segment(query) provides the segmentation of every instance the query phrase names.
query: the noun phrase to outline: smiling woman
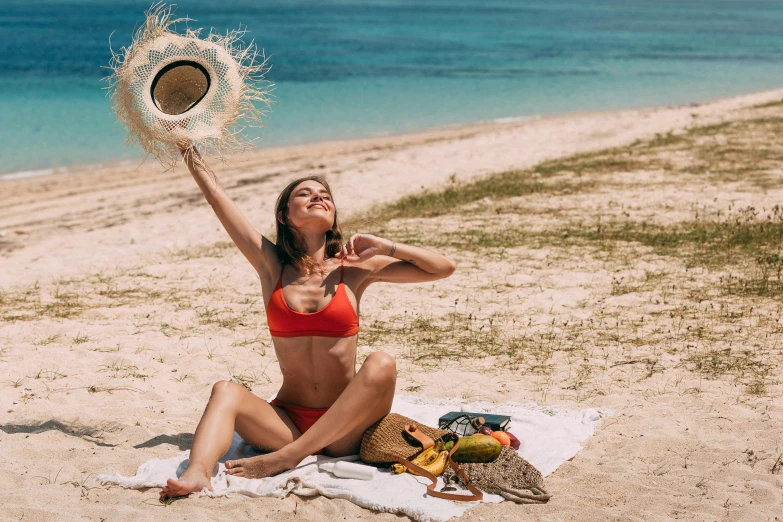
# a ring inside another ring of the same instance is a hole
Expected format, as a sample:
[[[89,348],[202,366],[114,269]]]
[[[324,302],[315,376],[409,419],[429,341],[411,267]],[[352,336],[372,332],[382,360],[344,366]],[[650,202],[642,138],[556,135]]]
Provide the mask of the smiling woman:
[[[212,394],[196,430],[188,467],[177,480],[170,479],[159,495],[162,499],[184,495],[210,487],[210,476],[219,458],[228,451],[235,430],[248,443],[269,453],[256,457],[226,462],[227,474],[255,478],[273,475],[292,468],[308,455],[322,453],[335,457],[357,454],[364,431],[390,411],[397,377],[394,359],[381,351],[370,354],[357,372],[356,357],[360,303],[363,293],[373,282],[416,283],[446,278],[456,269],[453,261],[437,253],[366,234],[358,234],[343,242],[332,191],[325,179],[316,176],[293,180],[281,193],[276,203],[277,243],[272,243],[252,226],[226,194],[214,173],[207,166],[193,146],[181,149],[188,168],[233,241],[256,270],[260,278],[268,324],[284,381],[274,400],[268,403],[238,384],[222,380],[213,386]]]
[[[276,249],[282,263],[294,265],[299,269],[306,271],[314,269],[312,258],[306,255],[307,240],[303,236],[310,228],[288,226],[292,222],[305,222],[309,219],[324,219],[332,223],[325,234],[325,247],[326,257],[334,257],[342,248],[342,236],[338,222],[337,211],[334,205],[329,185],[322,177],[312,176],[298,179],[296,183],[289,184],[278,197],[275,210],[277,243]]]

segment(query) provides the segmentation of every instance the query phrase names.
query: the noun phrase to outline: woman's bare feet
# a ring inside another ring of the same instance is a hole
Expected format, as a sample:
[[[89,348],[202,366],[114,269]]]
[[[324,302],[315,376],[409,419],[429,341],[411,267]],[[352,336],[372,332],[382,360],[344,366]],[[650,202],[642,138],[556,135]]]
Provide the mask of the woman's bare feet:
[[[294,468],[299,461],[293,461],[278,451],[267,454],[254,457],[230,461],[226,461],[226,473],[233,476],[237,476],[247,478],[262,478],[272,476]]]
[[[193,492],[201,491],[205,488],[212,491],[210,480],[210,474],[205,471],[192,467],[188,467],[182,475],[177,479],[168,479],[167,485],[163,487],[160,493],[160,500],[162,501],[176,497],[185,496]]]

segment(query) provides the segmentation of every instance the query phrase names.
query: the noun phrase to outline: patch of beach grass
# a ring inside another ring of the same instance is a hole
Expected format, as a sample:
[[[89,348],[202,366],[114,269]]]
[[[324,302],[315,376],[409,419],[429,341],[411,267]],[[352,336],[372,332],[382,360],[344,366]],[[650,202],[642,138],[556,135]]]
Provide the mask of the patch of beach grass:
[[[753,352],[749,350],[736,350],[730,348],[708,350],[695,353],[685,359],[686,362],[693,365],[694,370],[702,374],[707,378],[715,379],[725,375],[733,375],[740,378],[751,372],[758,371],[767,367],[767,364],[757,358]]]
[[[75,344],[81,344],[85,343],[89,341],[89,336],[80,332],[77,335],[72,338],[72,342]]]
[[[640,292],[655,286],[655,282],[666,275],[662,272],[645,271],[643,280],[639,281],[631,281],[622,276],[617,276],[613,277],[612,281],[611,296],[617,296],[624,295],[630,293]]]
[[[215,325],[221,328],[225,328],[231,330],[235,329],[240,326],[248,326],[248,314],[244,312],[236,312],[230,308],[212,308],[208,306],[195,307],[195,310],[201,325]]]
[[[638,141],[628,146],[608,149],[545,162],[533,168],[531,172],[550,176],[571,174],[589,179],[598,175],[614,173],[630,173],[646,171],[661,171],[675,175],[695,175],[713,183],[730,182],[742,182],[758,188],[767,189],[776,186],[777,175],[772,174],[780,170],[780,159],[783,152],[783,140],[779,139],[783,126],[783,117],[762,117],[689,128],[685,132],[661,134],[650,140]]]
[[[107,307],[114,307],[125,306],[140,302],[144,302],[158,299],[162,296],[162,292],[154,289],[147,288],[140,286],[135,286],[122,288],[114,284],[107,284],[104,288],[97,291],[97,295],[104,297],[110,300]]]
[[[176,376],[172,378],[175,382],[182,383],[189,380],[190,381],[194,381],[195,379],[191,376],[188,374],[181,374],[183,375]]]
[[[78,293],[72,292],[64,292],[58,286],[51,300],[46,302],[40,303],[39,307],[35,310],[36,314],[55,318],[66,319],[74,317],[80,314],[85,307],[84,303],[80,301]]]
[[[511,198],[536,194],[546,194],[561,195],[592,190],[595,186],[595,182],[591,181],[574,182],[567,179],[549,179],[526,170],[514,170],[491,175],[471,182],[452,181],[441,191],[426,191],[404,197],[394,202],[378,207],[359,217],[346,221],[342,228],[349,230],[368,224],[381,227],[392,219],[417,218],[430,218],[450,214],[472,203],[487,201],[501,201]]]
[[[187,337],[191,333],[190,330],[169,323],[164,321],[159,323],[158,330],[165,336],[170,338],[175,336],[179,336],[181,338]]]
[[[259,335],[252,337],[247,337],[239,339],[233,342],[231,346],[240,348],[249,346],[253,351],[257,351],[261,356],[265,356],[267,352],[267,349],[270,345],[270,338],[266,335]]]
[[[773,101],[760,104],[758,104],[751,107],[754,109],[779,108],[783,107],[783,100],[776,100],[778,101]]]
[[[651,169],[659,166],[650,158],[634,157],[634,150],[640,142],[635,145],[608,149],[594,152],[578,154],[565,158],[542,162],[532,169],[532,173],[548,176],[567,174],[575,174],[579,176],[585,176],[621,172],[632,172]],[[664,144],[659,137],[655,143]]]
[[[66,377],[68,376],[56,370],[40,369],[31,376],[32,379],[53,381],[57,379]]]
[[[4,322],[27,321],[33,321],[43,317],[62,319],[68,319],[79,315],[84,310],[85,306],[77,293],[66,289],[64,285],[56,284],[50,295],[43,295],[41,286],[37,281],[34,285],[4,291],[0,300],[0,316]]]
[[[414,363],[426,366],[449,360],[463,360],[497,358],[515,368],[523,367],[535,373],[546,374],[552,368],[548,364],[554,351],[560,349],[567,350],[566,341],[558,335],[547,329],[541,332],[508,333],[519,331],[521,326],[515,317],[494,314],[481,316],[465,308],[461,310],[457,309],[442,316],[413,312],[382,319],[376,318],[363,326],[361,342],[373,347],[379,343],[400,345],[406,348],[402,357]]]
[[[235,248],[234,243],[229,241],[221,241],[210,244],[204,244],[194,245],[176,249],[169,251],[169,257],[174,260],[181,261],[203,258],[217,258],[222,257]]]
[[[142,373],[138,366],[125,362],[124,359],[116,359],[107,364],[100,367],[98,371],[110,373],[112,378],[130,378],[146,380],[150,375]]]
[[[233,368],[229,368],[229,372],[231,377],[231,381],[238,383],[250,391],[252,391],[255,386],[262,383],[271,383],[271,379],[266,375],[265,370],[258,370],[254,368],[248,368],[242,371],[237,371]]]
[[[550,240],[566,243],[584,243],[611,252],[617,251],[622,244],[649,247],[654,254],[682,259],[686,268],[705,267],[714,271],[728,271],[714,288],[724,294],[783,298],[783,259],[780,253],[780,246],[783,242],[783,207],[775,206],[769,212],[750,207],[733,211],[696,215],[693,219],[665,226],[629,220],[599,222],[591,226],[576,225],[551,233]],[[618,280],[613,286],[613,295],[634,291],[631,287]]]
[[[45,338],[39,339],[33,342],[33,345],[40,346],[46,346],[51,344],[55,342],[59,339],[60,335],[58,334],[54,334],[56,335],[52,335]]]
[[[89,481],[93,474],[94,473],[89,473],[85,474],[83,472],[81,478],[78,480],[72,480],[63,482],[64,485],[70,485],[79,490],[80,494],[80,498],[86,499],[89,498],[90,491],[96,489],[100,489],[99,486],[87,486],[87,482]]]
[[[783,259],[778,253],[760,255],[756,257],[737,274],[731,273],[721,277],[719,285],[722,292],[729,295],[754,296],[776,298],[780,299],[783,294],[783,280],[780,275],[783,268]]]
[[[726,212],[718,211],[707,214],[696,213],[693,219],[667,226],[629,220],[599,221],[591,225],[579,224],[568,226],[562,231],[557,231],[553,236],[584,240],[604,248],[612,248],[616,242],[636,243],[650,247],[658,254],[686,258],[690,265],[718,266],[735,263],[744,258],[768,255],[780,245],[783,238],[783,207],[777,205],[767,212],[751,207]]]
[[[456,231],[445,231],[434,237],[425,237],[420,240],[419,244],[429,244],[436,247],[463,250],[473,252],[497,253],[507,249],[529,244],[534,234],[530,234],[523,226],[513,226],[500,227],[498,223],[486,223],[486,226],[473,224]]]
[[[760,353],[749,350],[737,350],[730,348],[712,349],[695,353],[686,358],[685,362],[691,366],[692,371],[698,372],[706,378],[714,380],[728,376],[736,383],[744,385],[746,392],[752,395],[765,395],[771,385],[776,384],[775,373],[776,368],[766,353]]]
[[[42,476],[34,476],[30,479],[40,479],[40,485],[54,485],[58,484],[57,481],[61,472],[63,468],[60,468],[52,477],[52,472],[48,473],[46,477]]]
[[[36,321],[44,318],[65,320],[79,317],[89,310],[133,306],[160,301],[163,297],[162,291],[137,284],[131,276],[124,276],[122,281],[117,280],[118,276],[101,272],[81,278],[64,278],[46,285],[37,282],[32,285],[3,290],[0,294],[0,319],[5,322],[26,321]],[[80,343],[75,338],[74,343]]]
[[[113,353],[120,352],[121,348],[121,344],[117,342],[116,346],[103,346],[91,348],[89,350],[100,353]]]

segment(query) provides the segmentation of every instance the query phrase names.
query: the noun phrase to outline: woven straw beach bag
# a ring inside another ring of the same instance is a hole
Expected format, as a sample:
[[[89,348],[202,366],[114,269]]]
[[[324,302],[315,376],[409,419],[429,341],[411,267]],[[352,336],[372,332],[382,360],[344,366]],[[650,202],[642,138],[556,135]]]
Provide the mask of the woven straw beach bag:
[[[412,441],[404,435],[406,425],[414,425],[429,438],[436,440],[451,432],[429,427],[407,417],[391,412],[366,430],[363,436],[360,451],[360,457],[362,461],[373,464],[387,464],[396,463],[400,457],[409,461],[424,449],[422,446]]]

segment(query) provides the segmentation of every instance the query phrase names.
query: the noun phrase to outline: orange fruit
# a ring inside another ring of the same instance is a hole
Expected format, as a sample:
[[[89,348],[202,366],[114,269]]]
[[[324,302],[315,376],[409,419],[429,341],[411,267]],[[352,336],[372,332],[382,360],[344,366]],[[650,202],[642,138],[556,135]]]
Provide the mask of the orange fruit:
[[[491,436],[500,442],[504,446],[508,446],[511,444],[511,440],[509,436],[505,432],[501,431],[495,431],[489,436]]]

